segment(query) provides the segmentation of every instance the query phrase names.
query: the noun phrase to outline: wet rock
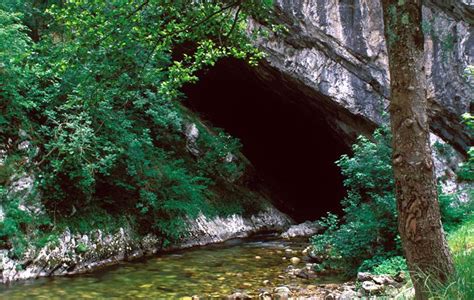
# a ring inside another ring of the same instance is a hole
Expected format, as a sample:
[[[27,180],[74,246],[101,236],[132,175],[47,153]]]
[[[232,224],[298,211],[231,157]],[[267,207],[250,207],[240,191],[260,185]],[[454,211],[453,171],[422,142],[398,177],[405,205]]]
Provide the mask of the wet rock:
[[[296,272],[295,271],[295,275],[300,278],[307,279],[313,279],[318,277],[316,273],[314,271],[306,269],[303,269]]]
[[[301,261],[301,259],[297,257],[292,257],[290,260],[293,265],[296,265],[300,263]]]
[[[235,292],[227,297],[228,300],[243,300],[252,299],[249,295],[244,292],[237,291],[239,292]]]
[[[282,286],[274,289],[274,292],[273,299],[283,300],[287,300],[291,294],[291,290],[287,287],[286,286]]]
[[[375,283],[372,281],[366,281],[362,282],[362,290],[367,294],[371,295],[380,293],[383,289],[384,287]]]
[[[266,291],[262,292],[259,295],[259,299],[264,300],[272,300],[272,297],[270,293]]]
[[[327,300],[336,300],[338,296],[337,297],[337,293],[334,293],[333,292],[326,294],[326,295],[324,299]]]
[[[306,247],[303,251],[302,249],[302,255],[304,256],[308,256],[308,254],[311,248],[311,246]]]
[[[273,292],[276,293],[287,293],[287,294],[291,293],[291,290],[286,286],[278,286],[280,287],[276,287]]]
[[[357,298],[357,293],[355,291],[351,290],[345,290],[340,294],[338,299],[341,300],[351,300]]]
[[[361,282],[365,281],[369,281],[372,280],[372,274],[367,272],[359,272],[357,275],[357,280]]]
[[[380,285],[390,285],[395,283],[395,282],[390,276],[386,275],[377,275],[373,276],[372,280],[376,283]]]

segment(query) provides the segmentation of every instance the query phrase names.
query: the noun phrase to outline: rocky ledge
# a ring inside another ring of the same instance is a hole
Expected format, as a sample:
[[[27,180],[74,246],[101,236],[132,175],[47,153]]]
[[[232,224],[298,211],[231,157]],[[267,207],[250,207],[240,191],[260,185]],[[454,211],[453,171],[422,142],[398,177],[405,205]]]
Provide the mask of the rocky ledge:
[[[50,276],[68,275],[86,272],[100,267],[117,263],[124,260],[130,260],[145,256],[152,255],[164,250],[168,251],[221,242],[229,239],[245,237],[259,232],[270,231],[284,232],[293,222],[289,217],[272,207],[268,207],[267,209],[249,217],[245,217],[238,215],[233,215],[226,217],[218,217],[210,219],[202,215],[195,219],[190,221],[188,237],[179,243],[163,248],[160,237],[150,234],[140,238],[131,228],[121,228],[114,234],[104,234],[100,229],[85,235],[73,234],[68,230],[64,231],[57,241],[51,243],[39,249],[29,249],[22,260],[15,260],[8,257],[8,250],[0,250],[0,280],[4,283],[17,280],[27,279]]]

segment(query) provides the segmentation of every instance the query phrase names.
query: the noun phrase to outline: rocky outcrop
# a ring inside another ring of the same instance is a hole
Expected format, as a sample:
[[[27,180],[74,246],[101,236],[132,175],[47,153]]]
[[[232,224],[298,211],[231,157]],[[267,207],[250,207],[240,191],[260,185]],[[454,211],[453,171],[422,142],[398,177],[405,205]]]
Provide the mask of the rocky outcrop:
[[[210,219],[202,215],[195,219],[189,221],[189,236],[179,243],[163,248],[161,239],[156,236],[149,234],[144,237],[140,237],[130,228],[120,228],[115,234],[106,234],[99,229],[86,235],[74,234],[67,230],[55,241],[39,249],[30,248],[21,260],[15,260],[8,257],[8,250],[0,250],[0,280],[4,283],[12,281],[40,277],[82,273],[122,261],[155,254],[160,251],[168,251],[221,242],[229,239],[245,237],[255,233],[266,231],[283,231],[292,224],[292,220],[282,213],[271,207],[249,217],[243,217],[239,215],[232,215],[228,217],[218,217]]]
[[[323,228],[315,222],[307,221],[304,222],[300,224],[290,226],[286,231],[281,234],[282,239],[283,238],[305,237],[311,236],[321,231]]]
[[[385,113],[388,109],[389,85],[388,62],[383,27],[382,8],[379,0],[301,0],[297,1],[279,0],[276,3],[276,21],[286,27],[287,32],[272,34],[268,37],[257,39],[256,44],[267,53],[266,62],[257,69],[257,74],[264,84],[271,85],[277,83],[282,93],[293,94],[307,107],[323,113],[327,121],[342,138],[349,142],[358,134],[370,132],[374,126],[387,121]],[[425,2],[423,27],[425,28],[426,72],[429,84],[427,95],[430,107],[431,127],[433,132],[463,153],[472,142],[472,137],[467,135],[460,121],[460,115],[470,109],[472,90],[467,79],[464,75],[465,67],[474,63],[473,7],[459,1],[441,1],[431,0]],[[257,22],[253,22],[250,27],[254,28],[262,26]]]
[[[190,222],[189,238],[179,245],[180,248],[185,248],[195,246],[221,242],[229,239],[246,237],[257,232],[272,231],[282,231],[288,228],[293,222],[289,217],[274,208],[268,208],[268,209],[252,216],[245,218],[240,215],[234,215],[227,217],[217,217],[213,219],[209,219],[202,215]]]

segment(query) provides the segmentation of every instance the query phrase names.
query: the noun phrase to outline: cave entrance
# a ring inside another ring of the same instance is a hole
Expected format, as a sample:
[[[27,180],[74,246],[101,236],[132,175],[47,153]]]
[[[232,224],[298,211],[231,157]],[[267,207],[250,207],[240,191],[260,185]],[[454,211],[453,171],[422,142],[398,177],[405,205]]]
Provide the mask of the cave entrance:
[[[269,191],[276,207],[289,215],[298,222],[317,219],[328,212],[341,213],[340,202],[345,193],[339,168],[334,163],[341,155],[349,151],[347,146],[333,129],[327,124],[327,116],[322,112],[308,107],[301,96],[283,88],[282,84],[276,80],[269,82],[262,81],[253,70],[240,61],[232,59],[225,59],[209,70],[199,75],[200,79],[197,83],[185,87],[184,91],[187,96],[186,106],[200,115],[202,119],[208,121],[214,126],[222,128],[230,134],[240,139],[243,146],[243,153],[255,167],[259,179]]]

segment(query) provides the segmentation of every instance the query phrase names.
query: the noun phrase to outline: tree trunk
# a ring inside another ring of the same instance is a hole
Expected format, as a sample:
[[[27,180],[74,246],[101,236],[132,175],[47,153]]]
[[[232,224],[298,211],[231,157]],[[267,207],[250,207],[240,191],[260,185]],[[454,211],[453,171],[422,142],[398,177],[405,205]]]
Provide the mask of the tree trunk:
[[[393,136],[393,166],[394,172],[398,214],[398,225],[404,252],[414,285],[417,299],[427,299],[427,291],[425,285],[426,278],[444,283],[454,271],[452,259],[445,237],[441,222],[437,193],[437,185],[434,172],[434,168],[429,140],[429,126],[427,117],[426,76],[424,70],[424,39],[421,26],[422,18],[422,0],[382,0],[384,13],[385,33],[389,58],[389,64],[391,83],[391,94],[390,111],[391,129]]]

